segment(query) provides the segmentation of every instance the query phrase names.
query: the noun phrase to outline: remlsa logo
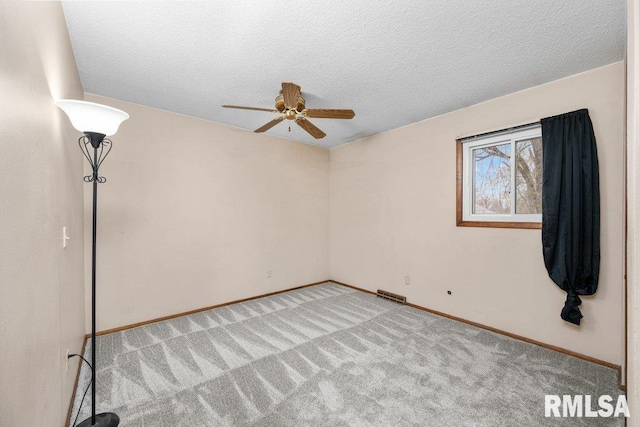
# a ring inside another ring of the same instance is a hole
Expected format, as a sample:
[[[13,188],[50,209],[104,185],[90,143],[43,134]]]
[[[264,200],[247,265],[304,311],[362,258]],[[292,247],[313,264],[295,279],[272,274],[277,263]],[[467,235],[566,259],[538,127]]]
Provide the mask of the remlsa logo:
[[[614,398],[609,395],[602,395],[597,399],[598,408],[594,409],[592,406],[592,395],[565,395],[561,396],[555,395],[545,395],[545,417],[620,417],[618,416],[630,417],[630,415],[625,395],[619,395],[614,407]]]

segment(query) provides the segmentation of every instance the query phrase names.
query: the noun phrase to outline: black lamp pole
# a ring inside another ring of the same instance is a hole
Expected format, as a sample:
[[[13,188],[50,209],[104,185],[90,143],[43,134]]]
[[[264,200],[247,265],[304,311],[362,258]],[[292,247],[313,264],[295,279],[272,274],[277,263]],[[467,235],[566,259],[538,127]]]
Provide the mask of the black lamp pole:
[[[91,356],[92,374],[91,382],[92,394],[92,412],[91,417],[86,419],[79,424],[78,427],[88,427],[92,426],[107,427],[116,427],[119,423],[119,417],[114,413],[101,413],[96,415],[96,340],[96,251],[97,229],[97,184],[106,182],[105,178],[99,176],[98,172],[100,166],[110,151],[113,143],[102,134],[91,132],[86,132],[79,140],[80,147],[92,168],[92,174],[84,177],[84,182],[91,182],[93,185],[93,205],[92,228],[92,271],[91,275],[92,285],[92,339],[91,344],[92,352]]]

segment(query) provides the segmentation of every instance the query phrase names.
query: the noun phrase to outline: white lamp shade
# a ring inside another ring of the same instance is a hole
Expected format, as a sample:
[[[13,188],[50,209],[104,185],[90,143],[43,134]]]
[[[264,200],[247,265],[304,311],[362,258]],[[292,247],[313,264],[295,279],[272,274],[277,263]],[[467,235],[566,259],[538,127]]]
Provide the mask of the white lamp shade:
[[[114,135],[117,131],[121,123],[129,118],[128,114],[118,109],[111,107],[95,103],[77,100],[71,100],[66,99],[56,101],[56,105],[66,113],[75,129],[84,132],[90,132],[102,134],[109,136]]]

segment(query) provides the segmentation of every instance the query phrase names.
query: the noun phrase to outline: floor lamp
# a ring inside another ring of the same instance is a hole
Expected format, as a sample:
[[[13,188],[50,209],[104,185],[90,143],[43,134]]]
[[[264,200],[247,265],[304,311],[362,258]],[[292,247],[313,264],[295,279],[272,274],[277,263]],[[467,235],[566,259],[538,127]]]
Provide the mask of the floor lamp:
[[[91,274],[92,288],[92,353],[91,357],[92,371],[92,416],[78,424],[79,427],[97,426],[104,427],[114,427],[119,425],[119,417],[114,413],[101,413],[96,415],[96,397],[95,393],[96,375],[96,344],[95,340],[96,326],[96,243],[97,221],[97,185],[106,181],[104,177],[99,176],[98,171],[102,163],[112,148],[112,142],[105,137],[114,135],[117,131],[120,124],[130,116],[126,113],[111,107],[89,102],[74,100],[60,100],[55,103],[66,113],[75,129],[85,133],[79,140],[79,146],[92,168],[92,174],[84,177],[84,181],[93,185],[92,255],[92,270]]]

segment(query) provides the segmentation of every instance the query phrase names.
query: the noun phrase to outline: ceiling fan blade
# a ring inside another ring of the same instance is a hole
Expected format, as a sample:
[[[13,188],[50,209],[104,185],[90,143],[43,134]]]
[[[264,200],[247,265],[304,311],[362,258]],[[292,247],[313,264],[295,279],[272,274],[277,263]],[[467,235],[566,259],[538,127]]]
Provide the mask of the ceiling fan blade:
[[[274,109],[261,108],[255,107],[238,106],[232,105],[222,105],[222,107],[227,108],[239,109],[248,110],[262,111],[278,113],[278,111]]]
[[[348,109],[306,109],[305,111],[307,117],[316,118],[323,118],[346,119],[352,119],[355,115],[355,111]]]
[[[305,119],[300,117],[295,120],[296,123],[316,139],[320,139],[327,135],[323,131],[318,128],[309,121]]]
[[[287,107],[294,108],[298,105],[298,99],[300,96],[300,86],[293,83],[282,82],[282,91],[284,102]]]
[[[268,130],[277,124],[281,122],[284,118],[283,116],[280,116],[257,129],[253,132],[259,133],[264,132]]]

